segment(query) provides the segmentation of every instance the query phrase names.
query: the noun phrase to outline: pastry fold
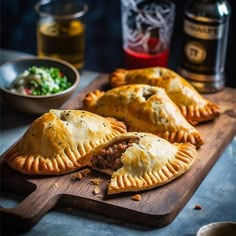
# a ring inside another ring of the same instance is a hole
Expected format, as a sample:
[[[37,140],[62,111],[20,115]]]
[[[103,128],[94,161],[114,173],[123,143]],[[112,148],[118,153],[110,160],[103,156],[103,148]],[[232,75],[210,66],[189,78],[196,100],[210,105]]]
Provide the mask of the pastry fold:
[[[199,122],[203,122],[211,120],[219,116],[220,114],[220,109],[218,105],[208,100],[198,93],[194,87],[186,80],[178,74],[171,70],[166,68],[160,67],[151,67],[153,68],[136,69],[132,70],[120,69],[115,70],[109,77],[109,81],[112,88],[117,87],[124,85],[131,84],[147,84],[152,86],[156,86],[164,88],[167,94],[171,99],[179,108],[184,117],[193,125],[197,125]]]
[[[89,152],[102,143],[109,141],[116,136],[122,133],[126,132],[126,127],[123,122],[118,121],[113,118],[104,118],[98,115],[82,110],[50,110],[49,112],[44,114],[35,120],[20,140],[4,154],[4,159],[8,164],[12,168],[23,173],[33,175],[57,175],[67,173],[81,167],[80,158],[86,156]]]
[[[99,146],[95,151],[91,152],[86,159],[87,164],[93,168],[111,175],[111,179],[108,185],[108,194],[115,194],[123,192],[135,192],[154,188],[165,184],[173,180],[188,171],[189,169],[196,159],[198,154],[195,146],[189,143],[176,143],[172,144],[165,140],[155,135],[148,133],[128,132],[115,137],[114,139],[104,145]]]
[[[133,132],[135,131],[140,132],[147,132],[155,134],[167,140],[172,143],[175,142],[181,143],[182,142],[189,142],[193,144],[197,147],[200,147],[204,142],[198,130],[189,123],[187,121],[183,116],[178,108],[167,95],[164,89],[159,87],[140,84],[134,84],[130,85],[126,85],[111,89],[105,92],[98,90],[88,93],[83,100],[83,109],[93,112],[102,116],[107,116],[116,118],[116,119],[124,121],[127,127],[128,131]]]

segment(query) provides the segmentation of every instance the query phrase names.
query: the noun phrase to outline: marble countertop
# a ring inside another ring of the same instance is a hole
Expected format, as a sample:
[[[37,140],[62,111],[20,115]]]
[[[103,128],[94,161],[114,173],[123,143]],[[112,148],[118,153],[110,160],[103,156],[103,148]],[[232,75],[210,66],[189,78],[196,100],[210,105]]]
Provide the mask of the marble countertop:
[[[91,212],[65,207],[56,207],[45,215],[41,219],[31,230],[20,235],[74,235],[101,235],[105,236],[116,235],[146,235],[144,236],[158,235],[162,236],[167,235],[187,235],[185,236],[195,235],[200,227],[211,222],[228,221],[236,221],[236,204],[235,200],[236,192],[236,136],[225,150],[189,201],[171,224],[161,228],[148,228],[126,222]],[[9,148],[26,130],[35,118],[35,116],[22,113],[14,110],[1,102],[0,154]],[[0,205],[6,208],[10,208],[15,206],[23,199],[11,193],[1,192]],[[97,76],[97,72],[92,72],[84,71],[81,76],[81,81],[79,90],[86,86]],[[10,60],[20,56],[27,56],[27,54],[23,54],[7,51],[1,51],[1,64],[4,56],[5,60]],[[3,231],[1,235],[10,235],[15,234],[14,229]],[[194,209],[195,205],[199,205],[203,208],[199,210]]]

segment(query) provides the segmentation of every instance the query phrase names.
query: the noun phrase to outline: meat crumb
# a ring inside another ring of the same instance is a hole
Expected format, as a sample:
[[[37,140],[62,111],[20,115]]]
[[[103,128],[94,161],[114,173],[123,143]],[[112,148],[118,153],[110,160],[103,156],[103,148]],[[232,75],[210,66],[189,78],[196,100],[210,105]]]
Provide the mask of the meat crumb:
[[[131,197],[131,199],[135,201],[140,201],[141,199],[141,195],[137,194]]]
[[[52,187],[53,188],[58,187],[60,185],[58,183],[54,183]]]
[[[96,195],[100,193],[101,191],[101,189],[97,186],[96,185],[93,191],[93,194]]]
[[[81,172],[79,172],[74,175],[72,177],[73,180],[78,180],[76,179],[80,180],[84,177]]]
[[[58,183],[54,183],[52,186],[52,188],[55,188],[59,186],[59,184]]]
[[[94,178],[90,180],[90,183],[95,185],[99,185],[102,181],[102,179],[100,178]]]
[[[194,209],[197,210],[201,210],[202,208],[202,206],[200,205],[195,205]]]
[[[91,171],[90,169],[84,169],[77,172],[77,173],[72,176],[72,180],[80,180],[89,174]]]

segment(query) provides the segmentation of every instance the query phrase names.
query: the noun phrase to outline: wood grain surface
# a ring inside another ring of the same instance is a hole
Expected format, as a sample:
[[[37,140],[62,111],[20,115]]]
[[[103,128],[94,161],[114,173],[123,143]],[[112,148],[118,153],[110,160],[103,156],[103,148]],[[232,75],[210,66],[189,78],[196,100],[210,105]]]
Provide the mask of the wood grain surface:
[[[31,227],[45,214],[51,209],[58,204],[93,211],[102,214],[118,218],[122,220],[151,227],[162,227],[171,223],[194,193],[209,171],[236,134],[236,89],[226,88],[222,91],[214,94],[204,95],[209,99],[219,104],[222,110],[222,114],[216,120],[196,126],[205,140],[205,144],[199,149],[199,157],[188,172],[182,176],[167,184],[152,190],[140,192],[141,197],[141,201],[135,201],[131,199],[134,193],[124,193],[113,196],[107,196],[106,192],[109,176],[93,171],[81,180],[72,180],[76,172],[60,176],[43,177],[41,176],[34,177],[21,174],[11,169],[1,160],[0,164],[1,186],[4,191],[11,191],[26,197],[16,208],[0,208],[0,214],[3,224],[9,224],[15,227],[27,228]],[[97,89],[105,90],[109,89],[107,75],[103,74],[94,80],[91,84],[70,100],[61,108],[66,109],[80,109],[83,97],[90,91]],[[95,185],[91,184],[90,180],[99,177],[103,180],[99,187],[102,191],[95,196],[93,192]]]

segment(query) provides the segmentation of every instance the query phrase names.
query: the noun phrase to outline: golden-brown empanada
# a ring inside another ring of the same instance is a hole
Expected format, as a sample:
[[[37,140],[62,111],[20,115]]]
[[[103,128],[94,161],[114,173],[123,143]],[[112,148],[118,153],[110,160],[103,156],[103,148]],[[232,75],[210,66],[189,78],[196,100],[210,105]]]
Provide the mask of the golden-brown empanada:
[[[98,115],[82,110],[50,110],[49,112],[44,114],[33,122],[32,124],[23,136],[9,151],[4,154],[5,161],[14,169],[26,174],[39,175],[61,174],[73,171],[81,166],[80,162],[80,158],[88,154],[93,149],[102,143],[109,141],[117,135],[126,132],[126,127],[123,123],[112,118],[104,118]]]
[[[186,172],[194,162],[197,157],[197,152],[195,146],[189,143],[172,144],[165,140],[155,135],[148,133],[139,133],[129,132],[115,137],[112,141],[100,146],[94,151],[90,153],[86,160],[86,164],[100,171],[111,175],[111,180],[108,186],[108,194],[114,194],[123,192],[138,191],[155,188],[155,187],[166,184]]]
[[[96,113],[102,116],[110,116],[116,118],[125,122],[127,126],[128,131],[147,132],[153,133],[171,142],[189,142],[199,147],[203,144],[203,140],[200,135],[197,129],[187,122],[187,121],[182,115],[178,108],[166,94],[164,89],[159,87],[139,84],[134,84],[132,85],[126,85],[116,88],[114,88],[105,92],[98,90],[88,93],[83,100],[83,109]]]
[[[219,106],[210,101],[206,99],[200,94],[196,90],[191,84],[178,74],[171,70],[166,68],[160,67],[152,67],[154,68],[137,69],[133,70],[117,69],[111,74],[109,79],[111,87],[116,87],[129,84],[146,84],[160,87],[164,88],[167,94],[172,100],[179,108],[184,116],[191,124],[195,125],[201,122],[211,120],[219,116],[220,112]]]

